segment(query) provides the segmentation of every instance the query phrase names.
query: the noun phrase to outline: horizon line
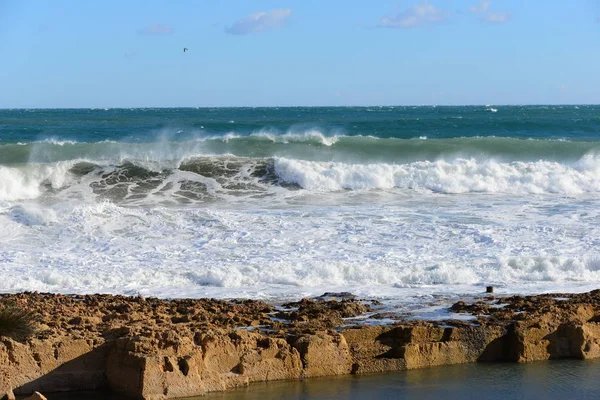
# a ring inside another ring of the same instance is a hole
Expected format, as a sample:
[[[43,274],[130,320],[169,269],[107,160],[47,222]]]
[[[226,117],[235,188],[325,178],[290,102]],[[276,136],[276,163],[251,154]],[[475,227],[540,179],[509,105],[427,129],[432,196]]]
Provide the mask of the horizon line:
[[[223,105],[215,106],[119,106],[115,107],[107,106],[83,107],[0,107],[0,110],[104,110],[127,109],[222,109],[235,109],[282,108],[355,108],[384,107],[392,108],[409,107],[485,107],[496,106],[500,107],[533,106],[600,106],[600,103],[507,103],[503,104],[499,103],[489,103],[487,104],[457,104],[453,105],[447,104],[422,104],[400,105],[315,105],[311,106],[303,105],[262,106],[227,106]]]

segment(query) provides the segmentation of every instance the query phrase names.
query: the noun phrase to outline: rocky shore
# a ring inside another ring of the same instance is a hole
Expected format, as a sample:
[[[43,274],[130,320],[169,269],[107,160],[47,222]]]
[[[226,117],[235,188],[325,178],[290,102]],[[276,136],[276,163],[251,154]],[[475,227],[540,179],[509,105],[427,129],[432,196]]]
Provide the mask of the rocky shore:
[[[486,296],[467,302],[457,302],[449,308],[449,312],[471,316],[469,320],[426,321],[399,319],[389,324],[364,324],[353,318],[367,314],[376,319],[381,308],[377,301],[364,301],[345,294],[334,294],[277,306],[254,300],[227,301],[208,299],[165,300],[150,298],[103,295],[63,295],[40,293],[5,294],[0,296],[0,306],[27,311],[33,318],[31,332],[0,336],[0,398],[23,394],[108,388],[136,399],[166,399],[201,395],[247,385],[253,382],[349,374],[365,374],[462,363],[493,361],[525,362],[562,358],[586,359],[600,357],[600,289],[587,293],[500,297]]]

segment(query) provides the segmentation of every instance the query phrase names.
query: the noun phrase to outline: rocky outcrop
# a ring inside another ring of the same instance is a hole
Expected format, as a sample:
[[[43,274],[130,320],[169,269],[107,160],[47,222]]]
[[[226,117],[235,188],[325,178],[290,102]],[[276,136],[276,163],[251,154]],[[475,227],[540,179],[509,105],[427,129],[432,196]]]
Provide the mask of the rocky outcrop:
[[[302,364],[298,352],[283,339],[270,338],[260,334],[244,331],[239,331],[228,333],[216,332],[197,333],[194,338],[182,338],[176,345],[162,346],[161,342],[154,347],[140,345],[137,338],[118,340],[117,345],[108,356],[106,368],[108,383],[115,390],[129,395],[135,398],[153,399],[189,397],[246,385],[252,382],[285,379],[298,379],[302,372]]]
[[[0,393],[8,394],[9,390],[14,388],[15,394],[29,394],[35,391],[47,392],[54,391],[83,390],[91,390],[106,386],[105,371],[106,347],[83,339],[71,339],[65,338],[61,340],[33,340],[28,343],[21,343],[8,339],[0,339],[0,360],[1,370]]]
[[[349,347],[343,334],[332,331],[318,332],[301,336],[293,341],[293,347],[298,351],[302,364],[302,377],[309,377],[339,375],[349,374],[352,369],[352,360]]]
[[[485,326],[492,324],[504,325],[508,331],[501,339],[499,345],[503,350],[491,360],[499,360],[519,362],[526,362],[565,358],[583,359],[600,357],[600,291],[596,290],[589,293],[579,294],[553,294],[534,296],[514,296],[491,301],[481,301],[470,304],[459,302],[451,307],[455,312],[468,312],[478,316],[478,322]]]
[[[600,358],[600,290],[585,294],[497,298],[489,297],[453,304],[451,311],[473,315],[473,322],[445,321],[400,321],[392,325],[371,326],[353,323],[347,319],[370,311],[373,305],[345,296],[340,301],[330,297],[290,303],[278,310],[262,302],[250,301],[186,300],[164,300],[117,296],[67,296],[32,293],[1,296],[0,300],[29,309],[38,316],[35,336],[21,342],[0,337],[0,398],[37,391],[44,393],[107,387],[136,399],[163,399],[193,396],[247,385],[253,382],[334,375],[374,373],[482,361],[504,361],[525,362],[558,358]]]
[[[442,327],[431,324],[420,325],[388,327],[372,327],[343,331],[350,348],[353,359],[353,373],[359,374],[421,368],[443,365],[457,364],[478,361],[481,357],[496,358],[489,353],[497,353],[492,343],[505,335],[505,329],[501,326],[473,327]]]

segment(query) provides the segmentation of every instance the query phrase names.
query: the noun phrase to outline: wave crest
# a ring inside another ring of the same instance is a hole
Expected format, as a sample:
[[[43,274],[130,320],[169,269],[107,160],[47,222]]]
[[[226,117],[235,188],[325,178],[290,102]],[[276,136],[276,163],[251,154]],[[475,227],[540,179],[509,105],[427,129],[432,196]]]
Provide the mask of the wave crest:
[[[571,165],[548,161],[504,163],[492,160],[480,161],[473,159],[458,158],[453,160],[423,161],[400,165],[390,164],[350,164],[330,162],[314,162],[281,158],[276,159],[274,165],[277,176],[286,182],[296,184],[307,190],[318,191],[327,191],[398,188],[402,189],[427,190],[443,193],[499,193],[540,194],[546,193],[567,194],[577,194],[600,191],[600,158],[594,155],[588,155],[576,163]]]
[[[383,190],[396,189],[455,194],[463,193],[514,194],[551,194],[572,195],[600,192],[600,155],[590,153],[573,164],[550,161],[522,162],[506,162],[459,157],[447,160],[423,161],[402,164],[380,163],[367,164],[311,161],[281,157],[273,158],[261,158],[205,155],[187,158],[180,162],[159,163],[133,159],[123,160],[116,164],[97,161],[77,160],[45,164],[34,163],[18,166],[0,166],[0,201],[11,201],[36,198],[47,192],[77,185],[77,191],[89,193],[118,202],[127,200],[148,198],[157,195],[164,201],[203,201],[207,199],[228,201],[234,198],[257,197],[286,192],[290,194],[300,188],[310,192],[331,192],[347,190]]]

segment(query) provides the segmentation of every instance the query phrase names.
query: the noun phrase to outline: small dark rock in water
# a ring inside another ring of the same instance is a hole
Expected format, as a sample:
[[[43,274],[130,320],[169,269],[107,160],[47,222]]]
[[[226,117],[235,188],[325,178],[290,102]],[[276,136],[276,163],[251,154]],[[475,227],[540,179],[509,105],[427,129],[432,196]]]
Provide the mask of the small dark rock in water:
[[[323,301],[332,300],[354,300],[358,297],[349,292],[326,292],[320,296],[316,297],[315,298],[315,299]]]
[[[474,315],[485,315],[489,313],[489,304],[481,301],[475,302],[471,304],[468,304],[463,301],[459,301],[450,307],[450,311],[457,313],[470,313]]]
[[[370,316],[371,319],[380,320],[384,319],[397,320],[402,320],[406,319],[409,315],[401,315],[394,312],[380,312],[382,313],[377,313]]]
[[[450,307],[450,310],[453,312],[459,313],[463,313],[467,311],[468,309],[468,305],[463,301],[458,301]]]
[[[492,286],[487,286],[486,289],[486,293],[493,293],[494,291],[494,287]]]

